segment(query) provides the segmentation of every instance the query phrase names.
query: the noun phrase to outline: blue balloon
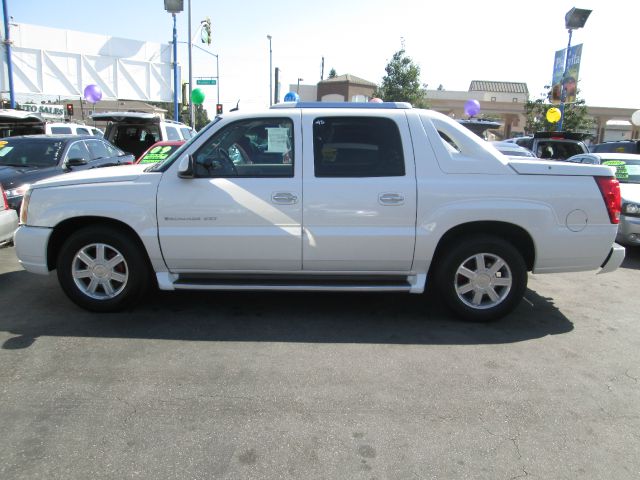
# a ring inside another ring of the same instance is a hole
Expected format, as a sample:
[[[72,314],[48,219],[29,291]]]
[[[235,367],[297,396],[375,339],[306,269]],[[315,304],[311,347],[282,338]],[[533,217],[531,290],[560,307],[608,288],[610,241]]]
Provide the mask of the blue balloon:
[[[284,97],[284,101],[287,102],[295,102],[299,101],[299,95],[295,92],[288,92]]]

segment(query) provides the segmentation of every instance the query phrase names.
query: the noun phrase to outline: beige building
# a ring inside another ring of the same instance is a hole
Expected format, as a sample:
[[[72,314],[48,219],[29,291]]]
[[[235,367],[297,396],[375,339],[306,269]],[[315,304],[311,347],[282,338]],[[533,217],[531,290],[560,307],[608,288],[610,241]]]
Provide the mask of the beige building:
[[[367,102],[372,98],[374,90],[378,86],[373,82],[368,81],[350,74],[346,74],[320,81],[317,85],[304,85],[290,84],[290,91],[297,92],[301,101],[347,102]]]

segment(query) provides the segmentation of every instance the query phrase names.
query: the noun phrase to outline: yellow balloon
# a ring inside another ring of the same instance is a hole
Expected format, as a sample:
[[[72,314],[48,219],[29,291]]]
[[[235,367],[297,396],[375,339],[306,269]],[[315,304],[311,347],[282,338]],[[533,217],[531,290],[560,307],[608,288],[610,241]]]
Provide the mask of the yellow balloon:
[[[546,119],[551,123],[555,123],[559,121],[561,117],[561,112],[558,108],[552,107],[547,111],[546,115]]]

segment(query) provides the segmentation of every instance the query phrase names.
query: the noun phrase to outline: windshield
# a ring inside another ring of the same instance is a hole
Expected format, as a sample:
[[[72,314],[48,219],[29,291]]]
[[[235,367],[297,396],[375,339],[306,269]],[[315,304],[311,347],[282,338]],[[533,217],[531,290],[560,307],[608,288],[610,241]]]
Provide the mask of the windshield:
[[[64,148],[64,141],[56,139],[34,139],[22,138],[24,139],[6,140],[0,141],[0,166],[32,167],[39,168],[52,167],[58,165],[60,157]]]
[[[602,165],[614,166],[616,168],[615,175],[620,183],[640,183],[640,160],[603,160]]]

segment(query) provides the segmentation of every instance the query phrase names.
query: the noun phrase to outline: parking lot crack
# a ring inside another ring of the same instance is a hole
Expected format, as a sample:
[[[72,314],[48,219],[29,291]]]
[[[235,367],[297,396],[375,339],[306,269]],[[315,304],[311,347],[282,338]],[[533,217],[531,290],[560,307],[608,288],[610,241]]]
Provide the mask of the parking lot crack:
[[[638,382],[638,378],[635,377],[629,374],[629,370],[625,371],[625,376],[629,378],[635,382]]]

